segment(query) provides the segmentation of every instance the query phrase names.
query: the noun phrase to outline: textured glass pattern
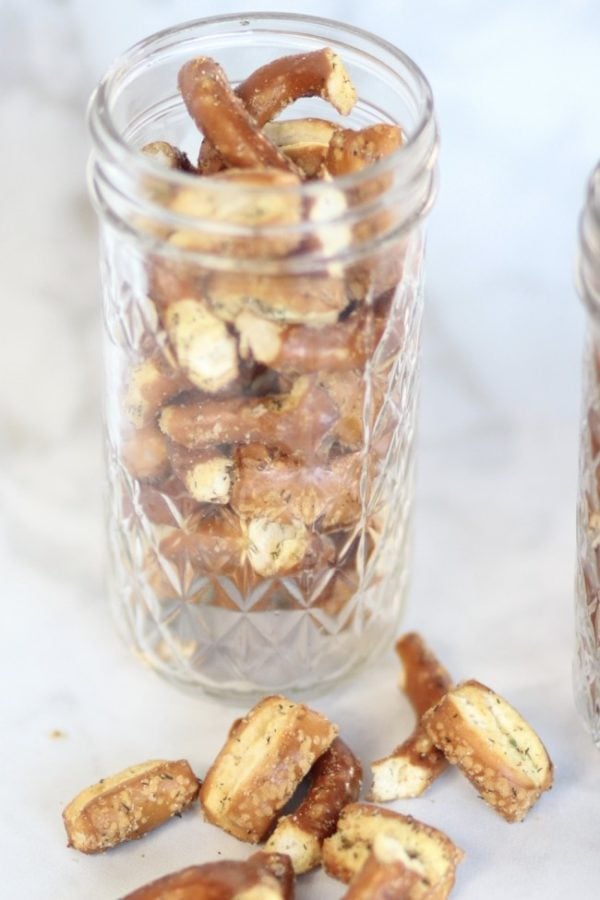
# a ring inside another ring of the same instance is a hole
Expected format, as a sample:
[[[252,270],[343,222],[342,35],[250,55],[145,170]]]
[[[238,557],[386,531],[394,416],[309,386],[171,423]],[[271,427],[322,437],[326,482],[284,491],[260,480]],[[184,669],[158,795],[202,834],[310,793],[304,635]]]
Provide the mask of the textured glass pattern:
[[[580,474],[577,519],[576,625],[575,688],[577,705],[589,728],[596,744],[600,746],[600,460],[600,336],[596,330],[589,330],[584,367],[584,397],[580,452]]]
[[[150,344],[171,360],[173,352],[152,298],[152,278],[148,273],[148,262],[106,227],[104,233],[103,270],[105,301],[107,393],[106,422],[112,603],[123,632],[146,663],[170,678],[218,692],[299,691],[323,686],[342,678],[393,638],[406,591],[412,493],[417,364],[422,303],[422,242],[418,229],[393,250],[403,259],[400,282],[363,302],[371,311],[364,327],[374,333],[364,365],[337,374],[337,404],[351,400],[358,405],[359,439],[352,447],[353,481],[357,503],[353,515],[338,523],[336,500],[327,512],[301,528],[307,549],[301,561],[271,572],[256,546],[256,522],[230,502],[198,503],[169,472],[147,478],[137,470],[132,476],[125,426],[124,401],[133,370],[147,357]],[[327,443],[326,467],[350,459],[338,446],[351,439],[343,434]],[[377,310],[383,309],[384,328],[375,329]],[[314,377],[327,385],[327,373],[317,372]],[[273,390],[267,373],[261,373],[268,391]]]

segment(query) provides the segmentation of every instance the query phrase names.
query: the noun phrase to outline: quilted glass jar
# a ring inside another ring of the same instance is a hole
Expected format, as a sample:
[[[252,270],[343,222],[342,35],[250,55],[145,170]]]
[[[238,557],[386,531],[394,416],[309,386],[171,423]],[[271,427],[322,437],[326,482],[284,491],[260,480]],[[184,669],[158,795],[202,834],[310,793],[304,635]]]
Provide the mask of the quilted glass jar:
[[[586,205],[581,219],[578,270],[579,291],[587,310],[587,329],[584,362],[583,401],[581,425],[579,484],[577,518],[576,630],[576,651],[574,667],[576,699],[578,707],[596,743],[600,748],[600,165],[590,179]]]
[[[423,220],[434,198],[437,139],[430,89],[419,69],[396,48],[364,32],[329,21],[291,15],[257,14],[201,20],[150,37],[117,61],[96,90],[90,109],[93,150],[90,165],[91,193],[101,220],[101,263],[106,341],[106,445],[112,604],[126,638],[151,667],[177,681],[227,693],[320,689],[347,675],[393,639],[407,587],[417,370],[423,282]],[[177,91],[177,72],[198,55],[217,59],[233,84],[277,56],[311,52],[327,46],[341,57],[358,91],[358,103],[344,120],[321,100],[304,98],[287,109],[283,118],[319,115],[353,130],[384,122],[402,124],[403,146],[371,166],[337,178],[283,184],[264,177],[205,178],[165,166],[139,149],[149,142],[169,141],[196,159],[201,139]]]

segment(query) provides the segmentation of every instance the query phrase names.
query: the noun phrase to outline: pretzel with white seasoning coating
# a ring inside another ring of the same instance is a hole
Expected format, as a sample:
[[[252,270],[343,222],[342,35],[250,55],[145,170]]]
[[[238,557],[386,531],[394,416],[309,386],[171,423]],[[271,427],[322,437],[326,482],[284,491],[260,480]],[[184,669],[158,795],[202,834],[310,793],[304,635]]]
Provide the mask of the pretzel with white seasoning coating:
[[[200,799],[207,820],[243,841],[256,843],[264,839],[272,827],[280,811],[293,794],[297,786],[316,760],[328,749],[337,734],[337,728],[322,715],[301,704],[294,703],[283,696],[276,695],[265,698],[233,725],[224,746],[210,768],[201,790]]]
[[[314,765],[310,772],[311,782],[305,797],[297,809],[290,815],[280,818],[266,845],[266,850],[288,854],[296,874],[301,874],[320,865],[322,841],[334,832],[339,815],[344,806],[358,798],[362,782],[362,765],[350,749],[340,738],[336,738],[327,751]]]
[[[190,867],[165,876],[130,893],[122,900],[294,900],[294,876],[289,860],[283,855],[258,852],[245,861],[218,861]]]
[[[178,82],[180,91],[188,111],[198,128],[208,139],[228,166],[243,168],[270,168],[294,171],[293,165],[262,132],[238,96],[234,93],[222,68],[215,60],[207,57],[199,57],[184,64],[179,71]]]
[[[307,53],[282,57],[269,62],[257,69],[236,88],[235,95],[242,103],[249,115],[259,128],[266,124],[291,103],[300,98],[317,96],[331,103],[343,116],[350,112],[356,101],[356,92],[340,58],[327,47]],[[199,151],[198,170],[205,175],[214,173],[224,166],[223,157],[208,133]]]
[[[427,885],[422,877],[417,871],[406,864],[406,852],[401,843],[390,833],[384,831],[375,835],[371,851],[365,863],[351,883],[349,888],[341,900],[414,900],[418,897],[422,900],[432,900],[436,891],[429,891]]]
[[[197,796],[200,784],[186,760],[172,761],[153,760],[131,767],[104,779],[81,792],[68,805],[62,814],[70,846],[84,853],[98,853],[125,841],[139,838],[189,807]]]
[[[370,798],[378,802],[420,796],[447,767],[447,761],[444,755],[433,743],[421,721],[423,714],[440,700],[452,686],[450,675],[417,633],[407,633],[396,642],[396,649],[403,666],[401,685],[412,705],[417,718],[417,723],[411,735],[388,756],[371,763],[373,781]]]
[[[445,900],[454,885],[456,867],[463,857],[463,853],[445,833],[409,816],[364,803],[351,803],[344,808],[339,818],[336,832],[324,841],[322,851],[323,863],[326,873],[348,884],[357,876],[367,861],[375,842],[381,834],[388,835],[403,848],[405,865],[419,874],[420,879],[413,889],[413,900]]]
[[[541,740],[532,728],[510,704],[488,687],[475,680],[467,680],[448,691],[437,704],[425,713],[422,720],[427,734],[436,747],[442,751],[449,762],[455,764],[477,790],[480,796],[508,822],[521,821],[543,792],[551,788],[553,781],[553,764]]]
[[[193,386],[183,372],[169,364],[162,354],[156,352],[151,356],[143,359],[129,370],[123,398],[123,410],[126,418],[134,428],[138,429],[151,424],[162,405]]]

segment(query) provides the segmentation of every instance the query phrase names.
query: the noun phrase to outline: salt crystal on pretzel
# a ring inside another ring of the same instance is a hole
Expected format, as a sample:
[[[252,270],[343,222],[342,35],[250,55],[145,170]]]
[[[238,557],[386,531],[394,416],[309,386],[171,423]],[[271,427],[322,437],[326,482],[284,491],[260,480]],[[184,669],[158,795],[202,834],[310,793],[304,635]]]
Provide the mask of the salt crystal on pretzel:
[[[188,62],[180,69],[178,78],[179,88],[189,113],[197,126],[211,142],[228,166],[243,168],[271,168],[293,171],[293,165],[260,130],[242,102],[234,93],[221,66],[215,61],[207,57],[199,57]]]
[[[356,91],[340,58],[328,47],[307,53],[287,56],[276,59],[259,68],[235,89],[235,94],[240,100],[258,127],[265,125],[291,103],[300,98],[317,96],[331,103],[338,112],[345,116],[352,110],[357,98]],[[204,174],[212,174],[224,166],[222,156],[211,140],[204,139],[198,161],[198,168]]]
[[[403,664],[403,673],[401,677],[401,686],[408,697],[418,718],[417,723],[411,735],[388,756],[371,763],[373,781],[370,798],[379,802],[419,796],[448,766],[444,754],[435,746],[421,722],[421,716],[444,696],[453,684],[446,670],[417,633],[407,633],[396,642],[396,650]]]
[[[320,865],[322,841],[334,832],[339,815],[344,806],[358,798],[362,781],[362,765],[350,749],[340,738],[336,738],[326,753],[317,760],[310,773],[311,781],[306,796],[293,814],[280,818],[274,831],[266,845],[267,850],[286,854],[290,857],[296,875]]]
[[[246,716],[234,723],[225,744],[207,774],[199,797],[207,820],[244,841],[256,843],[262,840],[273,826],[278,814],[294,792],[297,786],[316,760],[325,753],[336,736],[338,730],[325,717],[303,705],[295,703],[282,696],[275,695],[264,698]]]
[[[294,900],[294,876],[289,860],[283,855],[258,852],[245,861],[224,860],[190,867],[160,878],[128,894],[123,900]]]

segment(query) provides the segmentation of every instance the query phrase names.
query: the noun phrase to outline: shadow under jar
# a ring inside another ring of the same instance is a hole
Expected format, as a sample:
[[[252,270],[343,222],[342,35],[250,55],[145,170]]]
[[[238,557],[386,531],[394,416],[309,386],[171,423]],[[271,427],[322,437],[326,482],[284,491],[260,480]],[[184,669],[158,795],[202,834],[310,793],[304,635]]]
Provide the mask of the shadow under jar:
[[[586,203],[581,219],[578,270],[578,288],[587,310],[586,343],[584,357],[583,390],[577,519],[576,627],[576,652],[574,664],[575,693],[578,708],[597,746],[600,747],[600,164],[590,179]]]
[[[413,462],[417,365],[422,304],[423,219],[433,201],[437,139],[429,86],[417,67],[394,47],[366,33],[334,22],[292,15],[257,14],[200,20],[148,38],[117,61],[98,88],[91,102],[91,192],[101,220],[101,255],[106,341],[106,427],[112,603],[122,630],[149,665],[171,679],[219,693],[320,690],[350,673],[393,639],[406,591]],[[201,138],[177,91],[177,73],[192,57],[215,57],[234,86],[272,58],[326,48],[340,55],[359,94],[353,112],[343,119],[320,99],[299,99],[281,117],[321,116],[352,129],[384,122],[402,125],[403,146],[372,166],[332,180],[279,183],[203,177],[163,167],[138,151],[149,142],[166,139],[196,159]]]

